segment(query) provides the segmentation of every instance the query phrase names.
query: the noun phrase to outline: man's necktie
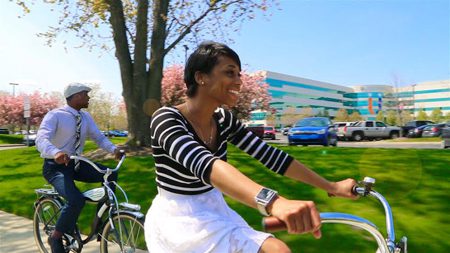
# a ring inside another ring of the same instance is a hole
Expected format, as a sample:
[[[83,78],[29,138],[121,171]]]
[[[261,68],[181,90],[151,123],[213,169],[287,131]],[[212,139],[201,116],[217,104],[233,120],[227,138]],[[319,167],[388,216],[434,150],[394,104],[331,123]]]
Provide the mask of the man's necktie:
[[[80,155],[79,149],[80,147],[80,143],[81,125],[81,115],[79,112],[76,116],[76,132],[75,149],[75,154],[76,156]],[[80,162],[77,158],[75,161],[75,171],[77,171],[79,170]]]

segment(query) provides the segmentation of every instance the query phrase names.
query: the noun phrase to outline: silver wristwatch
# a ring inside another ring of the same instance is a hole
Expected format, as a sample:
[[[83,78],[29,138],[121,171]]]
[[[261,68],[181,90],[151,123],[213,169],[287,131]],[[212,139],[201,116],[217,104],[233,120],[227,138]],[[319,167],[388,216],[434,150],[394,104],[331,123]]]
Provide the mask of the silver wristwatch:
[[[270,216],[269,212],[267,210],[267,206],[275,200],[278,196],[278,192],[268,188],[262,188],[259,193],[255,196],[255,201],[257,205],[257,207],[260,213],[265,216]]]

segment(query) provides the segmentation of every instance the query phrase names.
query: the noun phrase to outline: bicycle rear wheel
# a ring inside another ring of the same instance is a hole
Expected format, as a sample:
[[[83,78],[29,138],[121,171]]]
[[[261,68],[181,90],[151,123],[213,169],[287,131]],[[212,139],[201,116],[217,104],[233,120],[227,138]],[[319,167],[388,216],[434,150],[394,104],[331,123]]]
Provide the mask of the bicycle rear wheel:
[[[50,245],[48,243],[48,238],[52,233],[55,229],[56,223],[60,215],[61,204],[57,201],[53,199],[49,198],[43,198],[37,203],[34,214],[33,219],[33,229],[35,241],[41,253],[51,253]]]
[[[112,225],[110,221],[104,227],[101,237],[101,242],[100,247],[102,253],[130,252],[147,252],[145,240],[143,221],[140,219],[130,214],[122,213],[123,214],[118,214],[112,217]]]

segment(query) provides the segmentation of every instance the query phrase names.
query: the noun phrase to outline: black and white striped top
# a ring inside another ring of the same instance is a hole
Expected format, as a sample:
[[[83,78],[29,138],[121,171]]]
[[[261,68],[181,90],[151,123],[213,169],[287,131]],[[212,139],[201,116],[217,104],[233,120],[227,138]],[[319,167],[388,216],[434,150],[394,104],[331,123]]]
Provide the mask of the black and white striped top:
[[[155,160],[157,185],[162,188],[171,192],[186,195],[191,195],[203,193],[213,189],[213,187],[210,182],[210,175],[213,163],[216,159],[227,160],[227,142],[229,141],[236,146],[258,160],[268,168],[273,171],[283,175],[294,158],[284,152],[267,144],[251,132],[247,130],[241,122],[232,115],[232,113],[221,108],[217,109],[214,114],[214,118],[217,125],[217,150],[210,150],[198,136],[191,125],[176,107],[162,107],[156,111],[152,117],[151,128],[151,143],[153,150],[153,155]]]

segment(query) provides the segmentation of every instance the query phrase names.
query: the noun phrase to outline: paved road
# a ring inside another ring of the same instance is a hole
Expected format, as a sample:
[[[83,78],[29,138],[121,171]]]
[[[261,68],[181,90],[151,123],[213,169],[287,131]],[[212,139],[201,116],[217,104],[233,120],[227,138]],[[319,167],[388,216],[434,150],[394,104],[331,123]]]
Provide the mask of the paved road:
[[[14,149],[19,148],[27,147],[26,145],[22,144],[0,144],[0,150]]]
[[[360,142],[348,141],[338,141],[338,147],[344,147],[367,148],[372,147],[375,148],[400,148],[404,149],[408,148],[419,149],[442,149],[441,142],[395,142],[384,140],[379,141],[364,141]],[[265,140],[270,143],[285,144],[287,145],[288,141],[287,140],[287,136],[277,133],[276,140]]]
[[[7,213],[0,210],[0,253],[8,253],[12,252],[17,253],[34,253],[39,252],[34,240],[32,225],[32,221],[26,218]],[[83,247],[83,253],[99,253],[99,242],[92,241]]]

